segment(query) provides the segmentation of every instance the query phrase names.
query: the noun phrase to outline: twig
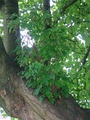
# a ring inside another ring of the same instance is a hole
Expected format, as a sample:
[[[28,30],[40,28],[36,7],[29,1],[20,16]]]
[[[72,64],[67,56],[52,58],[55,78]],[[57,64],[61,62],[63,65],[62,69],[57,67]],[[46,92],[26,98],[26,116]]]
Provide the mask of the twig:
[[[80,71],[87,61],[88,55],[89,57],[90,49],[90,43],[87,50],[87,51],[83,58],[81,67],[80,68],[78,72]]]
[[[71,0],[66,3],[66,4],[59,13],[62,14],[66,11],[67,7],[68,8],[76,2],[79,0]],[[58,21],[59,19],[60,21],[60,17],[56,19],[58,20],[55,21],[55,25]]]
[[[71,0],[69,1],[68,1],[64,7],[63,7],[61,12],[59,13],[63,14],[67,8],[68,8],[76,2],[79,0]]]

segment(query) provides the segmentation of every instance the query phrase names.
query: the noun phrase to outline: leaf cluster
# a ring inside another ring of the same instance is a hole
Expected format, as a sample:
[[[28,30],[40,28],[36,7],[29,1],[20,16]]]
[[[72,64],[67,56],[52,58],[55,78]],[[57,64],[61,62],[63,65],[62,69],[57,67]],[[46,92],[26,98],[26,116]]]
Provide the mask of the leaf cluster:
[[[17,59],[20,66],[24,68],[21,72],[21,76],[26,79],[26,84],[27,86],[32,88],[35,90],[34,94],[36,95],[40,95],[40,99],[41,101],[46,97],[54,104],[55,100],[63,96],[68,98],[69,93],[72,94],[81,106],[86,107],[90,107],[89,101],[90,99],[90,94],[89,90],[90,88],[89,83],[90,75],[89,77],[90,56],[88,56],[85,64],[83,67],[82,62],[87,50],[90,43],[89,36],[90,38],[90,30],[89,32],[90,26],[90,19],[89,15],[90,11],[89,8],[90,4],[88,0],[84,1],[85,0],[78,1],[70,6],[69,5],[66,9],[65,6],[67,4],[67,0],[55,1],[51,6],[51,16],[52,24],[51,28],[47,29],[44,29],[44,24],[43,19],[47,18],[48,15],[44,16],[43,15],[42,10],[43,4],[41,0],[29,1],[29,0],[25,3],[24,1],[20,2],[19,7],[20,5],[20,25],[22,30],[28,30],[28,32],[30,36],[34,41],[34,43],[32,47],[28,47],[28,49],[24,49],[24,46],[21,51],[21,49],[17,49]],[[79,71],[79,70],[81,66],[83,68]],[[63,13],[61,12],[62,10],[63,8]],[[30,40],[29,38],[28,41]]]

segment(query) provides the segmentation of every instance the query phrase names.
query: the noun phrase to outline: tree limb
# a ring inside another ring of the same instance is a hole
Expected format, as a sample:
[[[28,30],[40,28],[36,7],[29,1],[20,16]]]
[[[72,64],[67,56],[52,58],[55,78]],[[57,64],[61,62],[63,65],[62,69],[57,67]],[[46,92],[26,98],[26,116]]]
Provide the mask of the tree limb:
[[[47,29],[51,27],[51,18],[50,5],[50,0],[43,0],[43,12],[44,24],[44,29]]]
[[[49,30],[47,29],[51,28],[52,24],[51,16],[50,5],[50,0],[43,0],[43,14],[44,26],[44,30]],[[50,60],[45,60],[44,64],[47,65],[48,65],[49,61]],[[50,37],[49,35],[48,38]]]
[[[71,0],[69,1],[68,1],[64,7],[62,9],[60,13],[63,14],[67,8],[68,8],[76,2],[79,0]]]
[[[71,0],[66,3],[66,4],[59,13],[61,14],[65,14],[64,13],[66,10],[67,9],[72,5],[78,1],[79,0]],[[58,17],[57,20],[56,19],[54,23],[56,24],[58,21],[59,19],[60,21],[60,17]]]
[[[5,52],[5,50],[2,40],[1,36],[0,38],[0,55],[4,53],[2,52]]]
[[[16,54],[15,50],[18,44],[19,46],[20,42],[20,38],[19,40],[20,36],[20,33],[18,23],[16,25],[13,21],[17,19],[16,14],[18,17],[18,0],[4,0],[4,4],[3,4],[1,9],[3,18],[3,23],[4,37],[3,42],[5,49],[7,53],[11,58],[12,59],[14,60],[16,58]],[[11,16],[13,15],[15,15],[12,19]]]
[[[78,72],[80,71],[87,61],[88,55],[89,57],[90,50],[90,46],[89,44],[87,51],[82,60],[82,64]]]

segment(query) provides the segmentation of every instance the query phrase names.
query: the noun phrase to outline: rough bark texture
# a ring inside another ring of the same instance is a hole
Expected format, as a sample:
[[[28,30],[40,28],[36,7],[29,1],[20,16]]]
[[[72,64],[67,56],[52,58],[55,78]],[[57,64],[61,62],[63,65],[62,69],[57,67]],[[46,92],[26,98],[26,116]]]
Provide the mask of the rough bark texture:
[[[6,50],[6,51],[10,57],[12,57],[13,60],[15,57],[16,56],[14,51],[17,46],[18,42],[17,38],[18,40],[20,37],[18,23],[16,26],[12,21],[17,19],[18,11],[18,0],[3,0],[4,2],[2,5],[2,12],[3,20],[4,32],[4,36],[3,43]],[[13,17],[10,16],[13,15]]]
[[[16,118],[20,118],[23,120],[90,120],[90,111],[88,110],[83,109],[78,106],[74,99],[70,96],[66,99],[64,98],[58,99],[54,105],[50,104],[47,100],[45,100],[41,103],[38,99],[38,98],[33,95],[33,91],[25,86],[23,81],[21,80],[20,76],[17,75],[18,68],[14,63],[12,60],[12,56],[9,54],[16,46],[15,41],[17,37],[18,39],[18,35],[16,35],[14,31],[14,34],[13,32],[9,33],[7,27],[6,28],[7,21],[4,15],[9,13],[7,11],[12,9],[12,11],[17,11],[14,13],[18,13],[17,1],[14,3],[12,2],[16,0],[4,0],[4,2],[2,2],[2,6],[0,3],[0,5],[4,11],[2,12],[4,21],[4,30],[5,38],[3,42],[2,43],[2,39],[0,39],[0,106],[2,106],[7,113],[11,116],[18,117]],[[46,19],[44,19],[45,25],[45,29],[46,29],[50,28],[50,24],[51,24],[50,20],[46,21]],[[45,0],[44,1],[44,12],[48,10],[49,12],[50,10],[50,8],[46,6],[46,1],[49,4],[47,0]],[[14,5],[15,9],[13,9],[12,5]],[[17,31],[18,33],[18,28]],[[8,44],[11,43],[13,44]],[[49,25],[48,23],[49,21]],[[12,37],[13,35],[13,39]]]
[[[0,61],[0,67],[2,68],[0,71],[0,76],[3,75],[5,75],[0,78],[0,102],[2,106],[10,116],[12,116],[20,118],[23,120],[89,120],[90,118],[90,116],[89,111],[83,109],[79,107],[75,101],[71,96],[67,99],[62,98],[62,99],[57,100],[55,104],[53,105],[52,105],[46,100],[41,103],[33,94],[33,91],[29,89],[25,86],[23,82],[20,78],[20,77],[15,74],[15,70],[14,66],[11,66],[6,60],[8,57],[5,52],[5,54],[3,56],[2,54],[3,60],[2,64]],[[5,69],[3,69],[3,67],[5,64]],[[0,57],[1,59],[1,54]],[[1,74],[2,73],[4,74]]]

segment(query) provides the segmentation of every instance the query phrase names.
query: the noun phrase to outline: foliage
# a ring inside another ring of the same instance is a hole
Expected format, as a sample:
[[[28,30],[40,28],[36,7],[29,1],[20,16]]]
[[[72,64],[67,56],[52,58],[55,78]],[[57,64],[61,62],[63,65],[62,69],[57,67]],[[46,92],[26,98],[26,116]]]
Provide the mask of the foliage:
[[[83,64],[84,57],[87,51],[88,47],[90,43],[89,36],[90,38],[90,30],[89,32],[90,26],[90,19],[89,15],[90,11],[89,8],[90,4],[88,0],[84,1],[82,0],[77,2],[71,6],[69,6],[61,15],[60,13],[62,9],[63,9],[67,2],[66,0],[56,1],[51,5],[51,9],[52,27],[48,29],[44,30],[43,16],[44,18],[42,11],[42,2],[41,0],[29,1],[29,0],[23,4],[23,1],[19,3],[21,9],[20,10],[20,22],[21,30],[28,30],[28,35],[30,35],[30,39],[26,38],[29,42],[31,38],[33,41],[34,39],[34,43],[32,47],[27,47],[27,49],[24,49],[25,46],[23,46],[22,50],[18,48],[17,51],[17,55],[18,55],[17,59],[20,66],[24,68],[21,73],[22,77],[27,79],[26,85],[36,90],[34,93],[36,95],[40,94],[40,98],[41,102],[46,96],[53,104],[55,100],[63,96],[67,98],[69,93],[70,93],[82,107],[90,107],[89,100],[90,102],[90,86],[89,81],[90,77],[89,73],[90,69],[90,65],[89,61],[90,57],[89,54],[86,59],[87,59],[84,65]]]
[[[18,46],[16,50],[17,52],[17,58],[16,58],[22,70],[20,73],[22,78],[27,80],[26,81],[26,86],[34,89],[34,95],[39,95],[40,101],[41,101],[46,97],[51,101],[49,102],[54,103],[56,99],[57,99],[63,96],[68,98],[69,93],[72,95],[81,106],[86,108],[90,107],[90,83],[89,85],[90,78],[90,74],[89,76],[90,70],[90,58],[89,54],[85,56],[88,50],[90,43],[89,36],[90,38],[90,11],[89,6],[90,8],[90,4],[89,0],[82,0],[78,1],[71,5],[67,6],[67,0],[60,0],[53,1],[53,3],[50,8],[51,12],[51,16],[48,14],[44,14],[47,16],[44,16],[42,11],[43,5],[42,0],[29,0],[23,1],[25,0],[19,0],[19,4],[20,14],[19,18],[10,24],[7,25],[9,26],[11,31],[17,24],[20,24],[20,27],[21,31],[27,31],[27,37],[22,36],[22,47]],[[44,29],[44,19],[51,17],[52,21],[51,26],[49,29]],[[31,41],[32,46],[29,45],[31,44],[26,44],[26,41]],[[20,23],[17,23],[19,19]],[[13,18],[14,15],[10,17]]]

